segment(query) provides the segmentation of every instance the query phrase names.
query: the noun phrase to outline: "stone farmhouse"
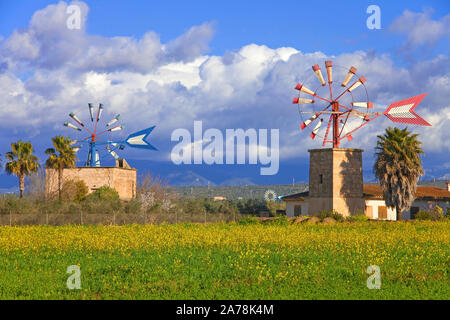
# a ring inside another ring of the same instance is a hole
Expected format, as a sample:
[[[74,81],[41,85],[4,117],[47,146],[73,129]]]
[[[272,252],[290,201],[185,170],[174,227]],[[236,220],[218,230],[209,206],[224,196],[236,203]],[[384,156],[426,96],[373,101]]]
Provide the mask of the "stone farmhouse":
[[[351,215],[364,214],[372,219],[396,220],[396,209],[386,207],[380,187],[375,185],[364,185],[362,173],[362,149],[328,148],[326,149],[310,149],[309,186],[309,191],[285,196],[281,199],[286,202],[286,213],[289,218],[300,215],[311,215],[322,211],[334,210],[345,217]],[[447,189],[428,186],[418,186],[414,203],[408,211],[402,213],[402,219],[413,219],[415,214],[422,209],[429,210],[438,204],[446,213],[450,208],[450,187],[447,183]]]
[[[88,188],[89,193],[93,192],[103,186],[111,187],[117,191],[121,200],[128,201],[136,197],[136,185],[137,171],[129,166],[125,159],[117,159],[116,162],[115,167],[83,167],[67,168],[63,170],[63,180],[80,180],[84,181]],[[45,192],[47,198],[58,192],[58,172],[54,169],[46,168]]]
[[[437,205],[442,208],[447,213],[450,209],[450,181],[447,184],[447,190],[445,189],[429,186],[418,186],[416,192],[416,198],[409,210],[402,213],[402,219],[406,220],[413,219],[416,213],[420,210],[429,210],[433,208]],[[376,185],[364,185],[363,190],[363,197],[365,204],[364,214],[371,219],[390,220],[396,220],[396,210],[392,208],[387,207],[383,198],[380,186]],[[308,207],[308,192],[294,194],[282,198],[286,203],[286,213],[288,217],[292,217],[309,214]]]

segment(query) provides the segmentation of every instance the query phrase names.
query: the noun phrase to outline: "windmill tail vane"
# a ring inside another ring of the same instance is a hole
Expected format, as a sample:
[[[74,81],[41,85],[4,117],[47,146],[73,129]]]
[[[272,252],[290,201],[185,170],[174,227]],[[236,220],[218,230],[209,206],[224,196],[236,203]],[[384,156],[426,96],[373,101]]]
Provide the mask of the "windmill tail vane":
[[[86,166],[99,167],[102,159],[108,156],[112,156],[116,160],[120,158],[116,151],[123,150],[126,146],[150,150],[158,150],[146,140],[155,127],[155,126],[130,134],[126,139],[112,140],[105,140],[102,135],[108,132],[111,133],[124,130],[124,126],[120,120],[120,115],[117,115],[105,125],[104,130],[100,131],[98,126],[104,107],[100,103],[96,111],[94,106],[91,102],[88,105],[90,118],[93,129],[86,124],[73,112],[69,114],[70,118],[75,123],[65,122],[64,126],[75,130],[78,132],[86,131],[89,135],[85,138],[74,140],[71,147],[77,152],[84,149],[87,153],[87,157]],[[103,148],[103,157],[99,154]]]
[[[395,102],[389,105],[389,106],[383,114],[387,117],[394,122],[411,124],[418,125],[430,126],[432,125],[419,116],[414,110],[417,106],[427,94],[427,93],[420,95],[403,100]]]
[[[384,112],[373,112],[374,103],[369,100],[365,84],[367,80],[364,76],[357,75],[357,69],[353,66],[345,68],[333,65],[332,61],[325,61],[326,74],[323,74],[318,64],[311,66],[315,76],[315,83],[298,83],[295,88],[300,94],[291,101],[297,105],[303,121],[300,125],[301,131],[307,128],[311,131],[310,136],[312,140],[318,137],[323,138],[323,147],[328,143],[332,144],[334,148],[338,148],[340,143],[343,139],[352,140],[354,132],[382,115],[397,123],[432,126],[416,113],[415,109],[427,94],[423,94],[390,104]],[[335,96],[333,92],[333,78],[339,78],[339,74],[344,78],[337,89],[340,93]],[[323,137],[319,133],[325,121],[326,124]],[[314,85],[318,86],[316,90],[311,89]],[[324,93],[319,92],[327,86]],[[338,67],[337,73],[332,70]],[[331,130],[332,137],[328,138]]]

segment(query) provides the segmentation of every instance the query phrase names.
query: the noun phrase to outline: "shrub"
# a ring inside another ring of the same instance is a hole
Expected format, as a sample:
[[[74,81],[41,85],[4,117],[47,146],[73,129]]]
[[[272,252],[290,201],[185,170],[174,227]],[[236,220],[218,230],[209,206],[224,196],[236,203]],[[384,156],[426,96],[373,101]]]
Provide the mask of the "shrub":
[[[85,181],[79,180],[65,180],[63,184],[61,192],[62,200],[76,201],[78,202],[84,200],[88,194],[88,188],[84,182]]]
[[[442,208],[436,205],[430,212],[431,215],[431,219],[434,221],[438,221],[443,219],[444,217],[444,212]]]
[[[260,222],[256,217],[252,216],[248,216],[238,221],[238,224],[243,225],[255,224],[259,224]]]
[[[314,216],[315,216],[322,220],[327,217],[329,217],[333,218],[337,221],[343,221],[344,219],[344,217],[339,213],[334,210],[330,210],[326,211],[324,210],[319,213],[314,214]]]
[[[141,204],[139,200],[135,199],[132,199],[125,207],[125,212],[129,214],[137,214],[140,212],[141,208]]]
[[[421,210],[415,214],[415,219],[420,220],[431,220],[432,218],[431,213],[425,210]]]
[[[119,195],[116,190],[107,186],[103,186],[98,189],[92,193],[87,196],[83,202],[83,209],[88,212],[93,213],[110,213],[115,212],[121,209],[122,205],[120,200]]]
[[[359,215],[349,216],[345,219],[348,221],[356,221],[361,222],[368,221],[369,219],[366,215],[362,214],[357,214]]]
[[[289,220],[288,220],[287,216],[283,215],[276,217],[272,219],[270,223],[272,224],[281,225],[279,226],[284,226],[289,224]]]
[[[119,195],[117,191],[114,189],[110,187],[106,186],[102,186],[89,195],[86,199],[91,200],[101,200],[116,201],[120,201]]]

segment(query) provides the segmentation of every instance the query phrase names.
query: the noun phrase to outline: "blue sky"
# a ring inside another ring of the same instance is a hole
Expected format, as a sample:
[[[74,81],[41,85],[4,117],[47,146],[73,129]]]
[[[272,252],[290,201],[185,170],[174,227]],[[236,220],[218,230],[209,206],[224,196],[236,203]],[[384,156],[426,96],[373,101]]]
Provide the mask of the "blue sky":
[[[262,178],[254,166],[229,167],[230,178],[242,178],[255,183],[290,183],[293,179],[307,181],[308,148],[322,146],[316,141],[312,141],[298,130],[299,119],[290,102],[295,93],[293,86],[313,64],[332,59],[346,66],[355,64],[368,81],[366,86],[370,95],[380,106],[426,92],[430,92],[417,111],[433,124],[433,128],[413,128],[427,138],[425,163],[428,177],[449,178],[450,125],[450,70],[449,57],[450,5],[448,1],[257,1],[106,1],[100,0],[79,2],[84,10],[82,31],[65,30],[65,9],[70,1],[0,1],[0,94],[7,98],[0,100],[1,139],[0,154],[8,151],[10,142],[19,139],[32,141],[41,159],[51,136],[67,133],[60,126],[70,111],[85,112],[87,102],[103,102],[112,115],[121,113],[130,133],[156,123],[157,127],[150,137],[161,151],[149,154],[141,151],[127,150],[125,157],[142,171],[148,170],[167,175],[176,172],[192,171],[217,184],[224,182],[224,166],[173,166],[168,156],[173,145],[169,136],[176,127],[192,130],[194,120],[203,120],[204,126],[224,130],[228,128],[280,128],[280,174]],[[365,175],[370,179],[376,137],[390,122],[382,120],[357,133],[353,142],[345,146],[365,148]],[[368,5],[377,4],[381,10],[381,30],[369,30],[366,25]],[[15,183],[3,174],[0,178],[0,187],[9,187]]]
[[[107,36],[129,36],[140,37],[149,30],[153,30],[160,35],[162,42],[166,42],[187,31],[190,27],[201,24],[206,21],[213,21],[217,23],[216,34],[210,44],[211,54],[223,55],[225,52],[238,49],[250,43],[262,44],[272,48],[285,46],[300,47],[302,51],[309,52],[320,51],[330,55],[357,50],[375,50],[380,53],[393,53],[402,37],[389,32],[386,28],[406,9],[415,12],[421,12],[425,10],[433,10],[433,19],[438,20],[449,13],[450,3],[444,0],[438,1],[348,1],[341,2],[331,1],[205,1],[146,1],[132,0],[124,1],[96,0],[86,2],[90,9],[87,32]],[[14,29],[26,27],[34,12],[58,1],[33,0],[0,1],[0,34],[7,37]],[[367,16],[366,9],[372,3],[381,7],[382,30],[367,30],[366,25]]]

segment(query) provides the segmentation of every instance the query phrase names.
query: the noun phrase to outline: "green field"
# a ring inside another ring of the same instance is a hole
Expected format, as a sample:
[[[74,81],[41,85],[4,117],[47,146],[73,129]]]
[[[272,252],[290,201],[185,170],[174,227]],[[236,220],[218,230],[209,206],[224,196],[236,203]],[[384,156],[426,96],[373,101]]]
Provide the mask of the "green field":
[[[441,222],[371,222],[324,224],[319,225],[275,223],[270,224],[150,225],[108,226],[60,226],[0,227],[0,299],[450,299],[450,221]],[[69,290],[65,284],[69,276],[66,272],[69,265],[79,265],[81,272],[81,289]],[[369,265],[378,265],[381,271],[381,288],[369,290],[366,285],[369,275],[365,272]]]

